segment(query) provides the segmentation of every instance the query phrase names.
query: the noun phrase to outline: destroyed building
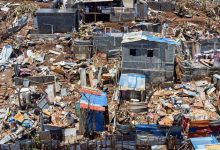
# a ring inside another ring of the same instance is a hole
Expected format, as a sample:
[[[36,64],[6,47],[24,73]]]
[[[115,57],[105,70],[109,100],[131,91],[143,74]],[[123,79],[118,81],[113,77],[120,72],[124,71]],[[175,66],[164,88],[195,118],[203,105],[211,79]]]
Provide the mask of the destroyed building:
[[[129,33],[125,34],[122,41],[122,73],[135,73],[142,74],[146,75],[146,82],[148,83],[152,82],[159,83],[165,81],[173,81],[174,67],[175,48],[176,42],[170,39],[157,37],[149,33],[140,31],[141,32],[137,32]]]
[[[77,13],[77,11],[72,9],[66,9],[62,10],[56,9],[40,9],[36,12],[37,20],[38,33],[42,34],[46,34],[63,33],[72,32],[76,30],[77,30],[78,26]]]
[[[74,56],[78,59],[88,59],[92,57],[93,49],[93,44],[91,40],[83,40],[75,39],[72,48],[74,51]]]
[[[79,9],[82,10],[78,13],[80,13],[80,19],[81,19],[86,23],[102,21],[107,22],[105,21],[109,22],[110,20],[110,15],[112,7],[113,6],[117,6],[119,5],[117,1],[109,0],[83,0],[83,1],[75,3],[74,7]]]
[[[214,149],[219,150],[220,114],[219,92],[220,88],[220,72],[219,27],[220,7],[216,5],[218,1],[206,1],[162,0],[158,1],[132,0],[87,0],[83,1],[65,0],[43,0],[23,2],[19,0],[0,1],[0,22],[1,26],[0,35],[1,39],[0,48],[0,149],[8,150],[39,149],[72,149],[86,150],[107,149],[112,150],[119,149],[138,150],[142,149],[163,150],[169,150]]]
[[[123,22],[132,21],[136,19],[139,20],[147,20],[148,14],[148,8],[146,2],[140,2],[136,4],[132,1],[128,1],[124,0],[125,1],[117,0],[85,0],[80,2],[76,1],[74,7],[81,11],[79,11],[80,20],[81,20],[86,23],[96,22],[100,21],[107,22]]]
[[[121,74],[120,80],[119,83],[120,96],[120,100],[132,100],[145,101],[146,96],[145,93],[145,75],[135,74]]]
[[[150,0],[151,1],[147,1],[147,4],[151,9],[161,11],[172,11],[176,8],[175,7],[176,0],[162,0],[158,1]]]
[[[110,27],[109,30],[110,28],[110,32],[105,33],[107,32],[105,31],[104,33],[100,34],[94,35],[93,40],[93,45],[95,49],[95,50],[104,52],[108,54],[112,52],[109,51],[114,50],[115,50],[119,51],[121,47],[121,43],[123,35],[123,33],[118,31],[113,32],[115,31],[113,29],[112,32]]]
[[[198,46],[199,44],[198,49],[198,53],[199,53],[211,50],[216,50],[220,49],[220,43],[219,45],[220,38],[214,38],[210,39],[200,39],[198,42]]]
[[[88,134],[95,131],[100,131],[98,132],[104,131],[104,124],[105,124],[108,117],[109,116],[105,117],[106,116],[107,100],[107,96],[105,92],[101,92],[96,90],[88,89],[84,88],[81,92],[82,92],[82,96],[80,102],[80,109],[81,107],[80,114],[80,130],[82,134]],[[89,112],[88,110],[89,108]]]
[[[203,37],[203,39],[184,41],[183,44],[183,50],[179,52],[178,53],[176,59],[177,65],[176,70],[177,68],[176,72],[179,77],[177,77],[183,81],[198,80],[203,78],[206,76],[211,76],[219,73],[219,67],[220,69],[219,60],[219,43],[218,45],[219,38],[210,38],[204,39]],[[178,66],[179,68],[181,70],[178,70]]]

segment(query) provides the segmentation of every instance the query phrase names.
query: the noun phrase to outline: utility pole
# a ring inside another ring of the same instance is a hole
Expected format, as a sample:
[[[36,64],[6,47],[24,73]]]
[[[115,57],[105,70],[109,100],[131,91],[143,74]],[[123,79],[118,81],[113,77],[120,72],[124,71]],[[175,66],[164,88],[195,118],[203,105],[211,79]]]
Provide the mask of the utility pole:
[[[14,89],[18,92],[18,96],[19,106],[20,110],[22,110],[22,106],[21,101],[20,92],[22,88],[23,87],[18,86],[20,87],[18,89]]]

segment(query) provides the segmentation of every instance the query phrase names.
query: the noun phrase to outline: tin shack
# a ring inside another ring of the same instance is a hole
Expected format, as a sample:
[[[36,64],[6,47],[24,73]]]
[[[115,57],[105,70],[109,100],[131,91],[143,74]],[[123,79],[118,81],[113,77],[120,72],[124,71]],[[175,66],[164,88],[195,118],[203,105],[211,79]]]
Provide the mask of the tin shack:
[[[153,35],[148,32],[145,32],[142,31],[138,32],[133,32],[125,34],[122,41],[122,73],[126,74],[127,73],[133,73],[142,74],[146,76],[146,83],[155,83],[157,84],[166,81],[173,81],[174,67],[175,47],[176,49],[177,42],[167,38],[161,38]]]
[[[77,29],[77,11],[73,9],[39,9],[36,13],[37,19],[38,33],[43,34],[64,33],[71,32]]]

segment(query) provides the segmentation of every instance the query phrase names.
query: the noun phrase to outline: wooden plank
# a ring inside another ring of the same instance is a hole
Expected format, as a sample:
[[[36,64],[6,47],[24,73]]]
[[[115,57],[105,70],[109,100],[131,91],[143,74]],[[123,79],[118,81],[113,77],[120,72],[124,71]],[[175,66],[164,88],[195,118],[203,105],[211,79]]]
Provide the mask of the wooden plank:
[[[15,83],[15,85],[23,85],[23,80],[26,79],[27,79],[31,82],[28,84],[33,85],[44,84],[45,82],[45,84],[53,82],[55,82],[55,76],[31,76],[23,78],[19,77],[15,77],[14,79]]]
[[[93,73],[90,69],[89,74],[89,76],[90,86],[93,87],[93,80],[94,78]]]
[[[102,95],[102,93],[98,91],[89,89],[82,88],[81,90],[80,88],[80,91],[81,93],[92,94],[100,96]]]
[[[90,105],[88,107],[88,104],[82,103],[80,103],[80,108],[88,109],[92,110],[101,111],[105,111],[105,107],[100,106]]]

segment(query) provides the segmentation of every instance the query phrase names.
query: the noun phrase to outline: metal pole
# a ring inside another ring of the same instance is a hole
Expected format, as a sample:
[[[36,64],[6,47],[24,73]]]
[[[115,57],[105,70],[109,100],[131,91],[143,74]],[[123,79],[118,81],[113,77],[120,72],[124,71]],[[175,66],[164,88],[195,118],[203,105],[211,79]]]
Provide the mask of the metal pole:
[[[45,24],[43,25],[47,25],[51,27],[51,31],[52,33],[50,34],[54,34],[54,25],[52,24]]]
[[[21,88],[19,86],[18,92],[18,94],[19,106],[22,111],[21,101],[20,94]]]
[[[43,118],[42,110],[41,108],[40,115],[40,119],[41,131],[44,131],[44,127]]]
[[[54,26],[52,25],[51,24],[52,28],[52,34],[54,34]]]

